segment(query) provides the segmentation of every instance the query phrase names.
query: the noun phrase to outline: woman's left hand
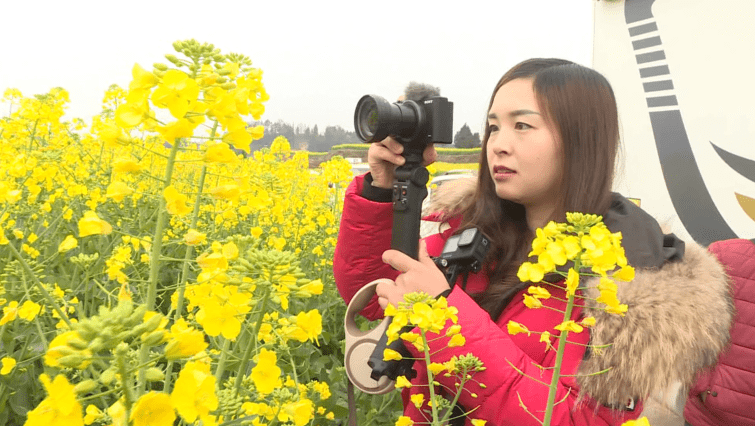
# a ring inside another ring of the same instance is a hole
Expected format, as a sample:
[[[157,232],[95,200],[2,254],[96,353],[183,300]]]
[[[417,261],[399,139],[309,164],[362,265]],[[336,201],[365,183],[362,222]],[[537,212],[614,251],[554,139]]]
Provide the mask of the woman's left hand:
[[[443,273],[428,255],[425,242],[420,240],[418,261],[399,251],[391,249],[384,252],[382,258],[384,263],[388,264],[401,273],[394,282],[384,281],[377,285],[376,290],[380,306],[385,309],[389,303],[397,307],[399,302],[404,302],[403,294],[422,291],[434,297],[449,289],[450,287]]]

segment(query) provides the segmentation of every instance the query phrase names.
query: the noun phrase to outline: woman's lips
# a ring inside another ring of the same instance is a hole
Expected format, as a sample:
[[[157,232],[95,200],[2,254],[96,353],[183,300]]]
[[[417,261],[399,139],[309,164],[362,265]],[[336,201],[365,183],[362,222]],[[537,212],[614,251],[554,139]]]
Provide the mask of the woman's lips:
[[[516,173],[515,171],[504,166],[495,166],[493,170],[494,175],[494,179],[498,180],[501,179],[505,179],[512,176]]]

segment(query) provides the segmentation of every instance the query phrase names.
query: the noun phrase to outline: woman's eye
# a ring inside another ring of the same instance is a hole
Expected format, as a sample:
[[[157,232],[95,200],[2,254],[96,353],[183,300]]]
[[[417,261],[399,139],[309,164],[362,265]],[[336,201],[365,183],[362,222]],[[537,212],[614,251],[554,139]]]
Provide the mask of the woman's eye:
[[[490,124],[488,125],[490,133],[492,133],[498,131],[499,129],[497,125]]]
[[[517,122],[515,125],[515,129],[520,130],[524,130],[532,128],[529,124],[521,122]]]

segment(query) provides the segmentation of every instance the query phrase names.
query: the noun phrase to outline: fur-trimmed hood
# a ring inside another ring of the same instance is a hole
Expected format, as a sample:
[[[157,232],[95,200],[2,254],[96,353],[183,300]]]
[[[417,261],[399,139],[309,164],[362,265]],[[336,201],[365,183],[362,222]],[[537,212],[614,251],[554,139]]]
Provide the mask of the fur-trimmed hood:
[[[715,364],[719,355],[727,347],[734,310],[729,280],[722,266],[705,248],[693,242],[684,243],[672,234],[664,235],[656,221],[645,212],[619,194],[615,194],[611,209],[603,220],[612,232],[622,231],[624,245],[629,263],[636,268],[635,279],[628,283],[618,282],[617,298],[629,307],[625,316],[611,315],[602,310],[589,310],[598,322],[591,332],[591,343],[596,346],[612,344],[600,351],[592,350],[581,363],[577,379],[583,393],[587,394],[600,403],[609,405],[662,392],[672,384],[680,381],[685,388],[691,386],[698,372]],[[442,221],[455,216],[470,203],[476,187],[475,179],[460,179],[445,184],[433,193],[427,213]],[[588,306],[594,306],[599,291],[592,285],[585,293]]]

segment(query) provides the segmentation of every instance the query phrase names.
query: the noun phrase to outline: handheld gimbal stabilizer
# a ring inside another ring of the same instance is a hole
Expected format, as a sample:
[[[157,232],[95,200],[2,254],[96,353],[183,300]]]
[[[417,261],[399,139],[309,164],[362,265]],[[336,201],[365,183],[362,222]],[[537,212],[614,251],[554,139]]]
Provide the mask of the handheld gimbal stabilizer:
[[[378,142],[391,135],[404,146],[403,155],[406,162],[395,170],[392,195],[393,217],[391,246],[417,260],[420,233],[421,205],[427,194],[428,171],[421,165],[425,148],[432,143],[451,143],[452,121],[452,103],[438,96],[390,104],[382,98],[367,95],[360,100],[355,111],[355,126],[357,135],[366,142]],[[389,347],[408,357],[409,353],[400,339],[388,346],[385,331],[390,323],[390,317],[369,332],[360,332],[354,319],[374,295],[378,280],[365,285],[354,297],[348,307],[345,320],[346,334],[346,371],[352,383],[364,392],[372,394],[386,393],[394,388],[391,381],[402,375],[412,377],[414,373],[412,367],[413,361],[406,358],[400,361],[383,361],[383,351]],[[446,271],[446,277],[452,287],[458,274],[478,271],[489,245],[487,238],[475,229],[468,229],[449,240],[436,264]]]

